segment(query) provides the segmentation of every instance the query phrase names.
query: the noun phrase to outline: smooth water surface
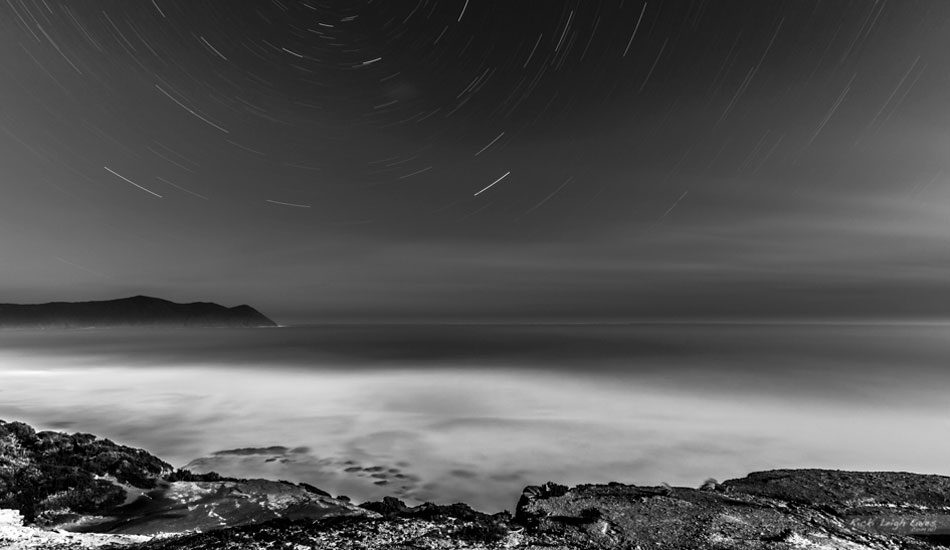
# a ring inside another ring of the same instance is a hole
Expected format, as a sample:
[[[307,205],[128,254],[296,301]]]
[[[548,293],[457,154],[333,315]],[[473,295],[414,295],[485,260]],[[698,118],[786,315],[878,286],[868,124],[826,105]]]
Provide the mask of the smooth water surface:
[[[755,470],[784,467],[902,470],[948,474],[950,415],[950,327],[938,324],[646,324],[638,325],[424,325],[290,327],[274,329],[6,331],[0,334],[0,419],[26,421],[40,428],[90,432],[153,452],[177,466],[232,475],[300,480],[359,501],[391,494],[413,501],[466,502],[485,510],[512,509],[523,486],[551,480],[568,483],[611,481],[697,485],[707,477],[730,478]]]

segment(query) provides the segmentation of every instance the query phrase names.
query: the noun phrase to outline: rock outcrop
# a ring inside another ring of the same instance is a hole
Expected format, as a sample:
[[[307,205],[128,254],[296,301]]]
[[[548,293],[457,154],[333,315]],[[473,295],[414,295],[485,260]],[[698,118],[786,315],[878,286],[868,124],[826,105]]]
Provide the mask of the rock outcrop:
[[[0,328],[38,328],[42,329],[63,328],[161,327],[273,327],[278,325],[250,306],[244,305],[229,308],[213,303],[200,302],[185,304],[144,296],[135,297],[105,301],[75,302],[56,302],[41,304],[0,304]]]
[[[860,550],[932,549],[950,546],[950,477],[888,472],[854,472],[823,470],[781,470],[756,473],[720,484],[710,479],[698,489],[671,486],[647,487],[616,483],[570,487],[551,483],[525,488],[513,516],[507,512],[486,515],[463,504],[409,506],[393,497],[356,506],[307,485],[259,480],[237,480],[171,470],[153,456],[83,434],[36,433],[22,423],[0,423],[0,506],[22,505],[27,496],[31,497],[34,525],[22,525],[18,510],[0,513],[0,547],[53,549],[107,545],[145,550],[268,549],[449,549],[583,549]],[[68,474],[55,492],[39,481],[54,474]],[[123,502],[95,496],[107,485],[122,492]],[[83,471],[102,484],[90,484]]]
[[[511,549],[684,549],[755,550],[759,549],[860,550],[928,549],[945,547],[950,508],[946,507],[950,478],[901,473],[847,472],[820,470],[787,470],[757,473],[721,484],[709,481],[699,489],[663,486],[647,487],[620,484],[584,485],[570,488],[552,483],[526,488],[513,518],[506,513],[487,515],[460,504],[448,506],[425,505],[412,508],[393,498],[362,505],[384,517],[335,521],[279,521],[271,523],[150,542],[148,549],[193,550],[207,548],[260,550],[285,546],[296,548],[379,549],[407,548],[420,549],[468,548],[490,550]]]
[[[143,450],[124,446],[84,433],[37,432],[26,423],[0,421],[0,508],[17,509],[28,521],[51,524],[64,517],[94,513],[121,505],[126,501],[129,492],[143,492],[155,489],[159,480],[174,473],[171,466]]]
[[[74,550],[80,548],[115,548],[149,541],[152,537],[144,536],[122,535],[83,534],[44,529],[26,525],[21,514],[15,510],[5,509],[0,509],[0,548],[7,550]]]
[[[263,522],[275,519],[322,519],[334,517],[377,517],[374,513],[328,495],[312,486],[278,481],[224,478],[214,473],[199,474],[178,470],[143,450],[122,446],[89,434],[66,434],[55,432],[37,432],[25,423],[0,421],[0,507],[13,510],[35,526],[81,533],[101,533],[135,535],[162,535],[203,531]]]
[[[787,548],[839,549],[931,548],[943,541],[943,522],[950,518],[950,510],[942,502],[949,494],[937,495],[950,478],[905,474],[794,470],[758,473],[701,490],[688,488],[646,487],[619,484],[583,485],[569,489],[549,484],[525,494],[517,511],[517,519],[528,527],[533,536],[551,540],[564,547],[667,549],[696,548],[745,549]],[[926,486],[934,488],[934,494],[927,494]]]

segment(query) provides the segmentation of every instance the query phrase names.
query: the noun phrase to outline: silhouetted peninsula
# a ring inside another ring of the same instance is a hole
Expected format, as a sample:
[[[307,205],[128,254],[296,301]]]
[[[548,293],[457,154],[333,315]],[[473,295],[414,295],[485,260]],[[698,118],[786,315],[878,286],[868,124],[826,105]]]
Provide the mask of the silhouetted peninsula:
[[[214,303],[202,302],[183,304],[146,296],[136,296],[117,300],[78,302],[54,302],[42,304],[0,304],[0,328],[95,328],[118,327],[273,327],[277,324],[247,304],[229,308]]]

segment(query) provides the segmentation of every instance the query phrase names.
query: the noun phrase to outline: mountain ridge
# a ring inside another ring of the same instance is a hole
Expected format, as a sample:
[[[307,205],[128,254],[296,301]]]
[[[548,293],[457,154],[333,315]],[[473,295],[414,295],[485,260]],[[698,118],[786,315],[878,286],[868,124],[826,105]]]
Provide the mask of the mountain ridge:
[[[276,323],[249,305],[243,304],[229,308],[213,302],[178,303],[155,297],[138,295],[110,300],[71,302],[58,301],[34,304],[0,303],[0,329],[59,329],[82,328],[151,327],[177,328],[210,327],[255,328],[260,327],[277,327]]]

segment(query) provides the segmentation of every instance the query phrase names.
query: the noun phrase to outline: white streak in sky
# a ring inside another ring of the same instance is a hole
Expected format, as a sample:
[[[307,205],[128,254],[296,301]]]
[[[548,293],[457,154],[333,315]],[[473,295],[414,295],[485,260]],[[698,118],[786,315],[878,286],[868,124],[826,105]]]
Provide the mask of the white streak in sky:
[[[466,0],[465,2],[458,18],[459,23],[462,19],[469,3],[469,0]]]
[[[229,131],[209,120],[183,104],[163,89],[157,84],[155,84],[155,88],[182,108],[202,121],[224,133],[229,133]]]
[[[239,148],[258,155],[261,156],[266,156],[266,154],[262,152],[240,144],[236,142],[229,140],[225,140],[229,143]]]
[[[665,213],[661,216],[661,220],[665,218],[672,212],[675,207],[688,195],[688,190],[683,193]]]
[[[535,44],[525,62],[522,68],[526,68],[533,56],[536,51],[539,44],[543,36],[543,33],[541,33],[538,38]]]
[[[641,13],[636,24],[632,34],[624,51],[622,57],[626,56],[636,35],[646,10],[648,3],[645,2],[641,11]]]
[[[152,3],[158,11],[162,16],[164,18],[166,18],[166,16],[157,3],[156,0],[150,0],[152,1]]]
[[[53,258],[63,263],[95,275],[105,278],[109,279],[113,279],[113,277],[97,271],[88,268],[70,261],[64,259],[59,257],[55,257]]]
[[[396,104],[400,101],[397,99],[390,101],[379,105],[373,106],[374,111],[375,110],[382,109]]]
[[[205,196],[200,194],[189,190],[174,183],[164,178],[156,176],[156,179],[165,183],[182,191],[197,197],[206,200],[210,200]]]
[[[668,43],[669,37],[667,37],[664,42],[651,68],[643,82],[640,87],[640,92],[644,89],[657,66],[663,54]]]
[[[571,10],[568,19],[561,37],[558,42],[555,48],[555,52],[559,51],[560,48],[569,29],[572,22],[573,16],[573,10]]]
[[[226,61],[228,61],[227,57],[226,57],[206,40],[203,36],[199,36],[199,39],[215,54],[219,57]]]
[[[428,166],[428,167],[422,169],[402,176],[397,179],[401,179],[400,180],[408,178],[425,172],[433,168],[432,166]]]
[[[433,45],[436,45],[440,41],[442,37],[448,29],[448,25],[446,25],[438,36],[433,43]]]
[[[54,48],[63,58],[75,71],[81,75],[83,74],[82,72],[65,54],[59,46],[50,36],[41,25],[37,24],[37,27],[42,33]]]
[[[807,143],[805,147],[809,147],[816,139],[833,116],[848,94],[857,75],[856,73],[852,77],[818,126],[816,130]]]
[[[479,195],[504,179],[512,172],[509,171],[489,185],[474,194],[473,196],[477,196]]]
[[[146,192],[159,198],[162,198],[162,196],[148,189],[117,173],[108,167],[104,167],[104,169],[121,179],[142,190]]]
[[[525,212],[524,215],[530,214],[530,213],[544,205],[548,201],[556,195],[575,178],[571,176],[557,188],[543,199]]]
[[[171,159],[150,147],[146,147],[148,150],[160,158],[180,168],[193,174],[196,172],[186,166]]]
[[[499,140],[505,133],[506,132],[503,132],[500,134],[489,143],[480,150],[474,155],[476,157],[486,150]]]
[[[887,107],[894,98],[914,69],[921,58],[921,56],[917,56],[911,66],[901,79],[886,101],[872,119],[867,128],[871,128],[882,114]]]
[[[775,30],[769,43],[761,57],[758,65],[761,65],[765,59],[772,47],[784,23],[785,19],[784,16],[777,26],[776,30]]]
[[[731,100],[724,110],[717,122],[717,125],[725,120],[728,115],[739,99],[751,82],[756,72],[757,66],[750,68],[750,69],[742,83],[739,87]]]
[[[266,202],[279,205],[291,207],[302,208],[311,208],[311,206],[309,205],[298,204],[272,200],[267,199]]]

